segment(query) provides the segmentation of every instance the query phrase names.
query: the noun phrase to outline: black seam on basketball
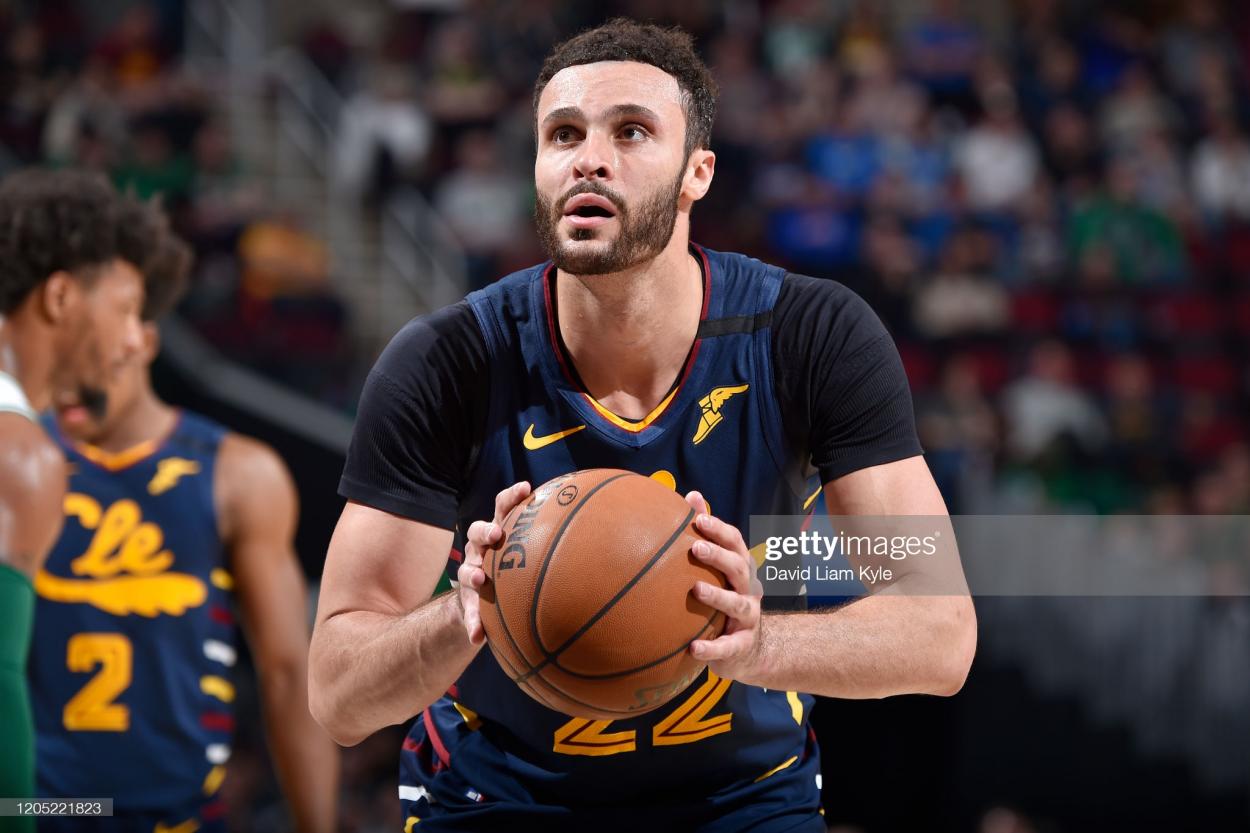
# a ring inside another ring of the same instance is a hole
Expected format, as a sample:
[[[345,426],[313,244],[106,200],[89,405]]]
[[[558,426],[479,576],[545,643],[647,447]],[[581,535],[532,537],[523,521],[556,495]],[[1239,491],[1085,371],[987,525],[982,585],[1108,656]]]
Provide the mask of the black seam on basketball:
[[[623,717],[635,717],[650,711],[637,709],[627,710],[613,709],[585,702],[570,695],[561,688],[540,674],[535,674],[526,681],[531,686],[535,683],[540,683],[556,694],[570,702],[585,707],[591,711],[616,715]],[[559,708],[554,710],[563,712]]]
[[[692,641],[701,637],[708,629],[716,618],[722,614],[714,610],[707,621],[703,623],[691,638],[678,645],[673,651],[659,658],[639,666],[624,670],[600,674],[592,674],[574,671],[561,664],[558,657],[553,661],[551,665],[567,675],[581,679],[612,679],[631,675],[655,666],[669,659],[686,650]]]
[[[610,714],[618,715],[622,718],[636,717],[653,710],[642,711],[635,709],[627,710],[613,709],[585,702],[569,694],[563,689],[539,673],[531,676],[525,681],[517,681],[519,686],[524,689],[543,705],[556,712],[565,713],[562,709],[554,707],[547,698],[537,692],[540,685],[556,695],[572,703],[583,706],[593,711]],[[699,700],[695,706],[707,699],[710,693]],[[492,655],[498,660],[498,656],[492,651]]]
[[[538,701],[544,706],[555,711],[559,711],[546,697],[536,691],[534,686],[527,682],[517,682],[518,686],[533,698]],[[491,648],[491,655],[500,666],[507,676],[516,681],[518,676],[514,667]]]
[[[631,475],[628,471],[608,478],[595,485],[569,510],[556,534],[549,543],[531,596],[530,615],[531,634],[535,644],[546,659],[541,662],[545,663],[553,657],[543,643],[537,622],[537,608],[550,560],[557,551],[559,543],[575,516],[586,504],[592,496],[612,482]]]
[[[545,659],[531,669],[530,674],[536,673],[548,664],[553,664],[559,667],[557,662],[559,654],[567,649],[615,606],[649,570],[665,556],[695,515],[694,509],[690,508],[685,517],[669,537],[648,560],[634,577],[632,578],[586,622],[557,648],[550,652],[543,650]],[[532,602],[532,610],[536,610],[541,588],[537,587]],[[537,631],[536,614],[533,625],[535,640],[542,646]],[[554,543],[549,552],[555,549]]]
[[[495,594],[495,607],[501,626],[508,641],[516,654],[524,663],[526,667],[532,670],[532,664],[511,633],[507,618],[502,611],[501,598],[496,585]],[[505,540],[500,542],[500,547],[495,548],[491,563],[490,581],[495,584],[495,577],[498,569],[499,553],[506,542],[506,535]],[[508,520],[512,514],[520,509],[524,502],[519,504],[506,516],[502,525],[506,526]],[[514,677],[519,684],[520,680]]]

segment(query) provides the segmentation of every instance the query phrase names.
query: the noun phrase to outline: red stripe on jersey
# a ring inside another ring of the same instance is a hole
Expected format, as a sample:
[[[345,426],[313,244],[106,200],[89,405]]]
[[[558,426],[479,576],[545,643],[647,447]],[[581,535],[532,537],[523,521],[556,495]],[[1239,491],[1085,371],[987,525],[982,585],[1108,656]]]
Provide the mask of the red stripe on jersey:
[[[446,747],[443,743],[434,724],[430,708],[428,706],[423,713],[425,729],[437,756],[444,766],[450,766],[450,756]]]
[[[229,714],[221,713],[206,712],[201,714],[200,721],[203,728],[212,731],[233,732],[235,727],[235,721],[233,716]]]
[[[223,817],[226,812],[226,803],[222,800],[217,800],[203,806],[200,812],[201,819],[205,821],[211,821]]]
[[[235,623],[233,614],[227,609],[218,605],[212,605],[209,610],[209,617],[216,623],[232,627]]]

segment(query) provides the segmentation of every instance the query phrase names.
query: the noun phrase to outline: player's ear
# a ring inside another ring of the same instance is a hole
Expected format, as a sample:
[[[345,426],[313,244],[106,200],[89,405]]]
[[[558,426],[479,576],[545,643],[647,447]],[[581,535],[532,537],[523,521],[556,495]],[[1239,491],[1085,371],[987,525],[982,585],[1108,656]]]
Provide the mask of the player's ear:
[[[692,202],[702,199],[710,187],[713,179],[715,166],[715,153],[709,149],[697,148],[691,153],[686,166],[686,174],[683,181],[682,196]]]
[[[35,291],[38,293],[37,302],[39,314],[54,325],[59,325],[72,316],[74,309],[81,301],[81,287],[77,279],[66,270],[58,270],[50,275]]]
[[[158,325],[153,321],[143,321],[142,326],[142,338],[141,359],[144,364],[149,364],[154,361],[160,350],[160,334]]]

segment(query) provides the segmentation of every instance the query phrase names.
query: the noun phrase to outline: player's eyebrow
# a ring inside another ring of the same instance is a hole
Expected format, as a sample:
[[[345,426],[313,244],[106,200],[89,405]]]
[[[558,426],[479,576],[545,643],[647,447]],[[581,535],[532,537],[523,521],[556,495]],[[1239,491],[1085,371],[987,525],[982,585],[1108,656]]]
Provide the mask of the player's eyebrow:
[[[602,117],[605,121],[625,117],[634,117],[655,123],[659,121],[659,116],[651,109],[642,105],[634,103],[624,103],[614,105],[603,112]],[[544,118],[542,123],[544,127],[556,122],[569,121],[585,121],[585,115],[579,106],[565,106],[553,110]]]

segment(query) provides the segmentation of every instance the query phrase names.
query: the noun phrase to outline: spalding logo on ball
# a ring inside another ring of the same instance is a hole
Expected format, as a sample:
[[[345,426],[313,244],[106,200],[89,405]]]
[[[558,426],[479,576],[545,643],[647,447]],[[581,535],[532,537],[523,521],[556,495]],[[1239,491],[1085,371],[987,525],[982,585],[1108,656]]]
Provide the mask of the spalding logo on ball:
[[[481,589],[481,617],[491,650],[504,671],[529,695],[547,707],[579,718],[614,719],[636,716],[658,708],[688,687],[704,668],[687,650],[693,640],[719,637],[726,621],[723,614],[697,601],[690,593],[697,579],[726,587],[724,575],[694,559],[689,548],[702,537],[693,525],[696,512],[675,492],[647,477],[616,469],[591,469],[560,476],[540,486],[504,519],[504,541],[484,554],[483,568],[488,580]]]

